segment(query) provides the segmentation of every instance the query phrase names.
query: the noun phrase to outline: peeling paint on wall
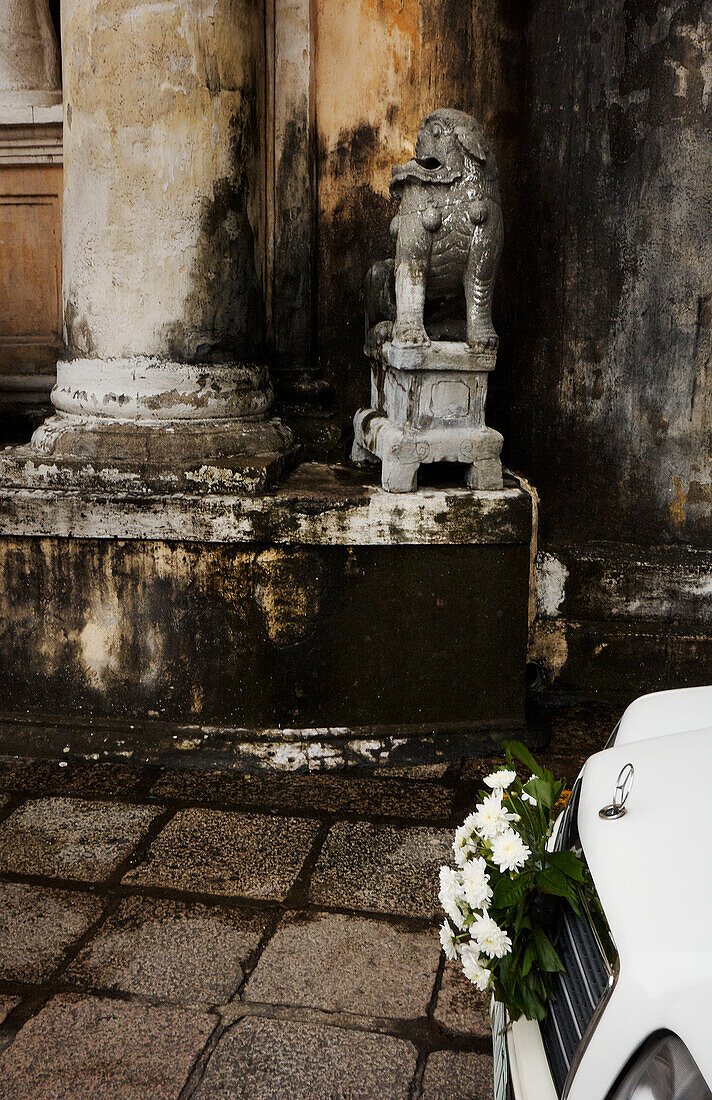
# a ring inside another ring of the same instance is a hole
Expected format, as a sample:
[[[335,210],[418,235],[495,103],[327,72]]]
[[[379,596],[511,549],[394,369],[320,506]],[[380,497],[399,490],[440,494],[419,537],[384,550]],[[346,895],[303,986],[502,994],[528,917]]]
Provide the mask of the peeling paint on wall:
[[[317,627],[323,587],[321,563],[317,555],[306,551],[291,553],[269,548],[257,556],[255,564],[258,578],[255,585],[255,597],[264,617],[264,624],[269,640],[278,645],[289,645],[302,640]]]
[[[537,556],[536,579],[537,615],[542,618],[550,619],[557,618],[561,613],[561,608],[565,598],[566,583],[569,575],[567,568],[555,555],[542,551]]]
[[[108,601],[90,606],[86,613],[86,621],[78,636],[80,658],[85,669],[87,680],[94,688],[100,689],[104,687],[107,674],[117,671],[120,666],[120,653],[122,637],[122,616],[118,600],[115,596]]]

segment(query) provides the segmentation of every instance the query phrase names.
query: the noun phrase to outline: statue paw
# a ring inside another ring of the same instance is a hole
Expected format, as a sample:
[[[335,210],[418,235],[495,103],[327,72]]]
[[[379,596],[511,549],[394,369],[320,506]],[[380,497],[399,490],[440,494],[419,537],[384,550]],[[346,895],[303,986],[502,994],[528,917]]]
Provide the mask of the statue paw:
[[[387,342],[391,340],[393,326],[393,322],[389,321],[381,321],[368,329],[365,342],[364,353],[368,356],[372,356],[377,357],[383,345]]]
[[[496,349],[499,343],[499,339],[494,329],[483,329],[468,333],[467,343],[472,347],[491,349]]]
[[[392,341],[393,345],[397,347],[407,347],[428,346],[431,342],[423,325],[412,324],[396,323],[393,328]]]

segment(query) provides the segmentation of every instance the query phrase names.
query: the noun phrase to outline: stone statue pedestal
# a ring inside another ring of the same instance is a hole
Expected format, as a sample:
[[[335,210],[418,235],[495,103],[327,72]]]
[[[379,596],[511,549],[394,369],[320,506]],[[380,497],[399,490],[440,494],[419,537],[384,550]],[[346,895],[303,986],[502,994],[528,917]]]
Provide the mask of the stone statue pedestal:
[[[485,425],[485,407],[488,377],[496,362],[496,348],[473,348],[464,342],[435,341],[425,346],[401,347],[389,342],[369,350],[372,358],[371,408],[358,410],[354,420],[355,436],[351,459],[356,462],[382,460],[382,487],[389,492],[412,492],[417,486],[417,476],[420,464],[444,461],[466,464],[465,482],[470,489],[501,490],[503,483],[500,457],[503,441],[501,434]]]

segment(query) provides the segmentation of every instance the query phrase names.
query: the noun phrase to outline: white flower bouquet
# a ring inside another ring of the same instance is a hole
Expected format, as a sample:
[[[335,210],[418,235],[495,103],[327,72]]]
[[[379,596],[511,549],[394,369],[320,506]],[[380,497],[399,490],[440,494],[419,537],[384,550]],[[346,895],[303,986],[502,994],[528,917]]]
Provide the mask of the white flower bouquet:
[[[584,861],[573,851],[549,851],[547,847],[555,820],[570,795],[549,771],[539,766],[525,746],[515,742],[506,745],[506,766],[484,778],[489,791],[480,791],[478,805],[456,832],[453,846],[455,867],[443,866],[440,871],[440,900],[447,917],[439,934],[447,959],[460,961],[466,976],[480,991],[491,990],[496,1000],[504,1003],[510,1018],[544,1019],[555,973],[565,969],[547,932],[552,899],[559,899],[580,915],[582,904],[592,891]],[[523,784],[517,776],[515,759],[533,773]]]

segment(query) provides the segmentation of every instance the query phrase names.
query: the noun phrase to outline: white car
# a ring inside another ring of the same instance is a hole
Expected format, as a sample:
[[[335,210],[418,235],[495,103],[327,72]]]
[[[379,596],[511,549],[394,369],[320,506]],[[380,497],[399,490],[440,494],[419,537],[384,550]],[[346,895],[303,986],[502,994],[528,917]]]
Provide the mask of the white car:
[[[493,1006],[495,1100],[712,1100],[712,687],[661,692],[641,697],[627,708],[606,749],[587,759],[553,839],[555,848],[580,847],[589,867],[605,919],[603,933],[571,913],[559,918],[558,949],[566,967],[543,1024],[522,1019],[507,1027],[501,1005]],[[628,763],[634,768],[623,814],[599,813],[612,803],[619,774]]]

